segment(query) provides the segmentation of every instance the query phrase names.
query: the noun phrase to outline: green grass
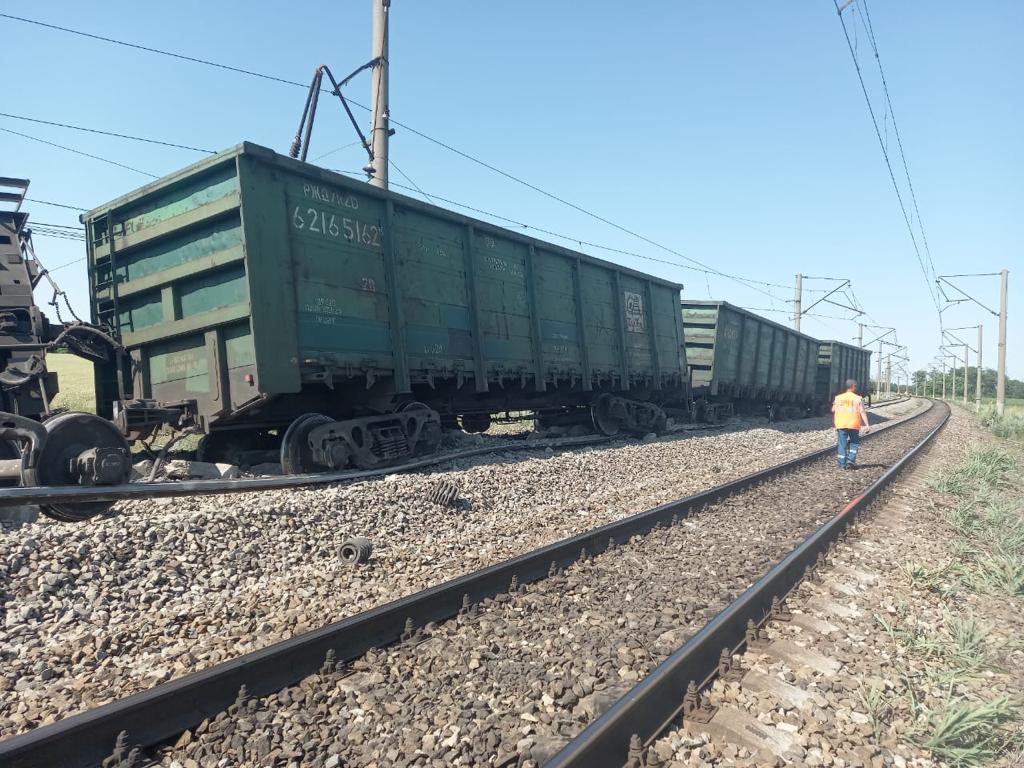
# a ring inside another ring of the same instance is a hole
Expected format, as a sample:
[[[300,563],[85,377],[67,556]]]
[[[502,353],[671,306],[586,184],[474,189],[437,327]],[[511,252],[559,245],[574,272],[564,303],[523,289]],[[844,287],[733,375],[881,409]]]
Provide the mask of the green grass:
[[[983,446],[972,451],[965,460],[951,471],[939,477],[931,479],[929,483],[934,490],[960,497],[966,497],[997,484],[1005,474],[1015,468],[1016,461],[1013,455],[1007,451],[997,447]]]
[[[1024,440],[1024,405],[1013,405],[1007,403],[1002,417],[997,415],[994,405],[983,405],[979,417],[983,425],[987,427],[998,437],[1011,440]]]
[[[929,482],[934,489],[952,496],[955,502],[946,514],[949,527],[948,560],[933,565],[909,561],[901,565],[905,578],[916,588],[936,593],[946,610],[942,625],[924,624],[908,614],[905,602],[898,605],[894,615],[874,617],[895,648],[894,673],[902,683],[890,693],[872,689],[859,692],[877,735],[898,716],[911,725],[906,740],[932,752],[938,758],[952,766],[979,766],[1024,755],[1024,729],[1021,722],[1021,701],[987,694],[985,680],[1002,671],[1001,662],[1018,640],[1001,638],[964,611],[969,595],[987,595],[1015,606],[1024,594],[1024,503],[1020,494],[1019,455],[1010,444],[1000,446],[982,445],[974,448],[962,462]]]
[[[47,367],[51,371],[56,372],[58,376],[59,392],[52,402],[52,407],[91,413],[95,413],[95,402],[93,372],[93,366],[91,362],[71,354],[57,354],[51,353],[46,356]]]
[[[1005,750],[1008,738],[1002,727],[1015,719],[1015,709],[1007,699],[1001,698],[981,703],[967,702],[953,699],[952,685],[941,710],[933,711],[919,704],[915,714],[919,724],[915,730],[911,740],[953,765],[962,766],[979,766],[988,763]]]

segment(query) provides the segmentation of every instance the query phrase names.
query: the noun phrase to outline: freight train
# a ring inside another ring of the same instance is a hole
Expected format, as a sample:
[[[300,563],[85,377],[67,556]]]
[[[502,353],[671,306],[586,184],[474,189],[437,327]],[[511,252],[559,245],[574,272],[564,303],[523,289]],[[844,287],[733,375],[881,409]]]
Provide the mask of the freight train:
[[[831,341],[825,362],[818,342],[722,302],[679,302],[682,286],[336,174],[245,142],[84,214],[92,320],[64,330],[80,346],[93,339],[97,415],[0,414],[0,437],[22,442],[22,482],[45,485],[126,483],[132,470],[129,442],[145,441],[161,429],[200,434],[199,459],[238,462],[248,450],[277,450],[287,473],[378,467],[435,450],[447,425],[478,433],[488,428],[492,412],[532,412],[542,419],[585,415],[601,434],[661,432],[669,415],[696,418],[761,407],[807,414],[834,394],[834,383],[852,375],[865,382],[870,352]],[[43,509],[60,519],[83,519],[105,508],[103,503]]]

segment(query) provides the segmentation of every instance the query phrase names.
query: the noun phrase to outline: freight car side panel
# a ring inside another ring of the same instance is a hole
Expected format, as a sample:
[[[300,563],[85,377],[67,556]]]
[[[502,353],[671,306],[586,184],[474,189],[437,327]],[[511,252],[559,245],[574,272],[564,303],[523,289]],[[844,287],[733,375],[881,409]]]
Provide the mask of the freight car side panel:
[[[409,369],[419,371],[465,371],[472,375],[474,358],[473,319],[466,261],[467,260],[466,229],[399,206],[394,207],[392,234],[396,250],[397,273],[402,289],[402,305],[404,324],[404,338]]]
[[[543,358],[546,364],[545,370],[548,375],[565,377],[572,374],[582,378],[582,362],[576,291],[576,272],[573,262],[557,254],[544,250],[537,250],[534,267],[537,284],[536,301]]]
[[[863,395],[869,391],[870,383],[869,379],[870,351],[835,341],[824,341],[819,344],[817,359],[816,396],[821,402],[827,402],[844,389],[846,379],[855,379],[858,383],[858,391]]]
[[[619,317],[613,273],[590,264],[582,264],[580,268],[581,292],[585,299],[583,303],[583,313],[590,367],[594,375],[600,380],[611,380],[621,369],[622,357],[619,332]]]
[[[385,407],[392,396],[414,390],[427,396],[439,378],[460,398],[494,389],[526,395],[555,385],[561,390],[628,389],[631,382],[660,387],[665,380],[682,381],[682,331],[678,314],[679,286],[370,186],[245,143],[85,214],[90,234],[90,265],[94,318],[116,331],[136,362],[130,396],[170,403],[194,399],[207,426],[249,407],[273,408],[273,419],[288,419],[291,400],[279,397],[316,388],[316,397],[331,397],[323,385],[344,382],[349,393],[373,389],[374,407]],[[105,406],[117,398],[117,377],[108,371],[97,399]]]
[[[527,293],[527,249],[524,244],[488,234],[481,234],[467,228],[466,232],[471,244],[472,267],[475,277],[475,294],[477,300],[486,370],[490,373],[518,376],[533,372],[533,357],[530,306]]]

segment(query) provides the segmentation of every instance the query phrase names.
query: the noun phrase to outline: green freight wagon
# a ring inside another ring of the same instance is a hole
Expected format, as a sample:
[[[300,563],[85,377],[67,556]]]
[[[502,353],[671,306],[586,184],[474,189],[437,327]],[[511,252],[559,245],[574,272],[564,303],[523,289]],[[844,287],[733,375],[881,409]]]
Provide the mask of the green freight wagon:
[[[851,379],[858,381],[858,394],[865,395],[870,391],[870,366],[871,352],[867,349],[835,341],[821,341],[818,346],[817,365],[816,394],[818,401],[824,405],[828,405],[836,395],[844,391],[846,380]]]
[[[202,430],[205,458],[228,458],[236,448],[281,446],[283,463],[295,471],[374,465],[433,447],[440,435],[440,423],[458,418],[469,432],[485,429],[492,411],[593,408],[601,430],[651,431],[665,422],[656,404],[686,396],[679,303],[681,286],[394,193],[243,143],[85,213],[93,321],[113,334],[124,347],[126,364],[97,369],[97,412],[115,420],[127,434],[138,438],[162,422]]]
[[[811,405],[814,399],[818,341],[810,337],[723,301],[686,300],[681,303],[685,342],[685,352],[694,400],[721,414],[735,409],[744,412],[768,412],[771,417],[780,407],[796,416]]]

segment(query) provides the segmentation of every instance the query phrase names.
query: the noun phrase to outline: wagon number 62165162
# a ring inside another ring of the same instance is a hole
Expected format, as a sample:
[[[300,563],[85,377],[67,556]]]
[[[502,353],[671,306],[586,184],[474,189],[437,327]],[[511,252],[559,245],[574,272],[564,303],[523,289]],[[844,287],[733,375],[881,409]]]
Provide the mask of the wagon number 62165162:
[[[339,217],[335,214],[324,212],[312,207],[295,206],[292,217],[292,225],[296,229],[318,234],[326,237],[343,238],[351,242],[371,247],[380,247],[382,230],[378,225],[370,224],[346,217]]]

